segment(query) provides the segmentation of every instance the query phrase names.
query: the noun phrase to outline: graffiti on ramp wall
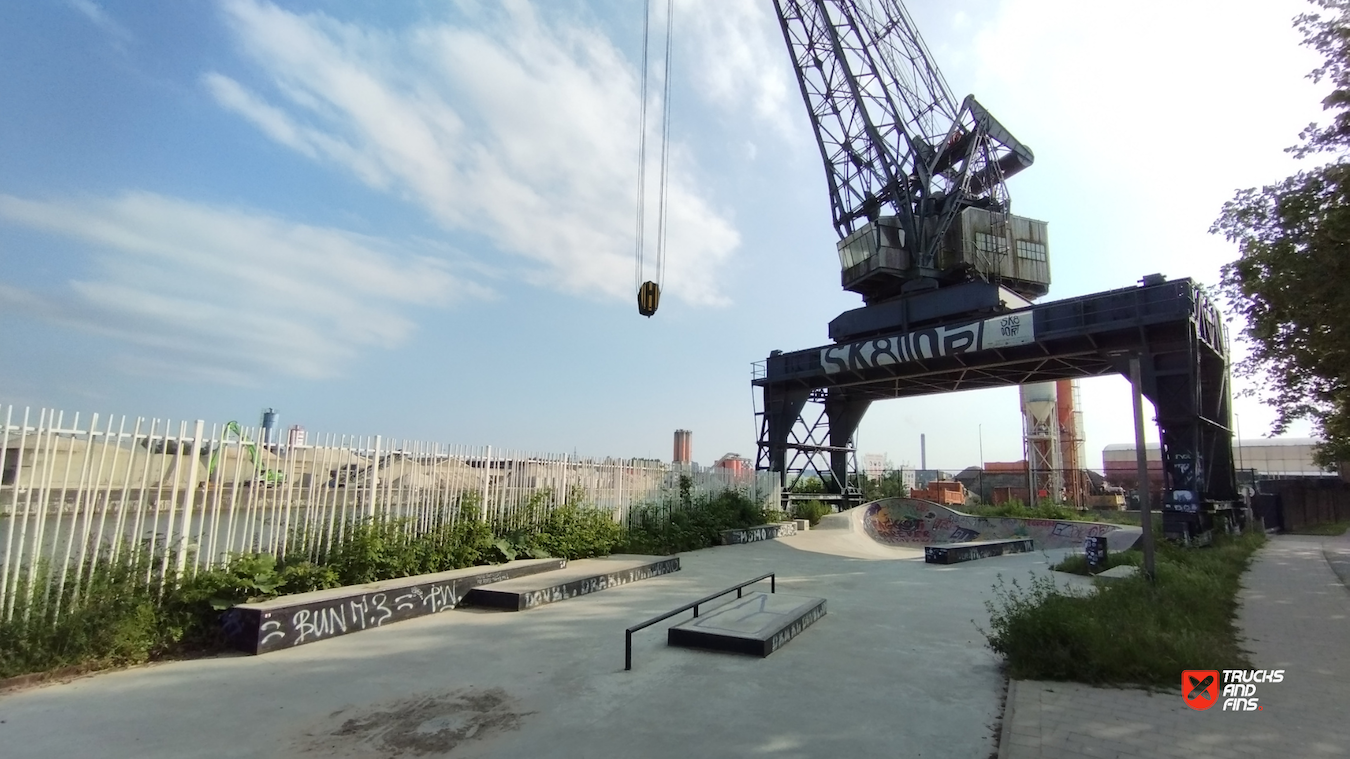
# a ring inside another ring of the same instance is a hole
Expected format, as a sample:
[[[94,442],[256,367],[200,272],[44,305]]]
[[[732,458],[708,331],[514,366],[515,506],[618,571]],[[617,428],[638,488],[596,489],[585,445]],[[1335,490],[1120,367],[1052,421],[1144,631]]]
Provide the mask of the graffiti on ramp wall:
[[[1033,538],[1037,548],[1079,547],[1085,538],[1099,536],[1118,529],[1117,525],[1098,523],[1040,519],[988,518],[967,514],[923,500],[904,498],[885,499],[862,506],[861,522],[864,530],[871,538],[881,543],[900,545],[952,543],[1023,537]]]

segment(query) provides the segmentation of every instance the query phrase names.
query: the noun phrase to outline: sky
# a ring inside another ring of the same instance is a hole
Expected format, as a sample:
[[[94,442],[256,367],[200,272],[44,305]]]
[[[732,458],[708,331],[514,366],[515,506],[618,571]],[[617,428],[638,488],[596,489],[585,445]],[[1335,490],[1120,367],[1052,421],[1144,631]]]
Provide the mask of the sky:
[[[708,464],[728,451],[755,457],[751,364],[770,353],[828,344],[827,322],[862,302],[841,288],[823,168],[770,0],[675,0],[669,102],[660,102],[664,3],[654,3],[649,153],[663,106],[670,109],[668,232],[661,310],[649,320],[635,312],[635,251],[643,5],[619,0],[413,0],[401,3],[136,0],[34,0],[0,7],[0,405],[254,424],[265,406],[310,431],[597,456],[671,458],[673,430],[692,429],[694,459]],[[1299,167],[1283,150],[1320,114],[1326,88],[1305,78],[1320,63],[1291,26],[1304,0],[1141,0],[1130,4],[1051,0],[912,0],[906,3],[957,99],[971,92],[1036,153],[1036,165],[1009,181],[1014,213],[1050,222],[1051,300],[1129,286],[1151,272],[1213,285],[1236,249],[1207,231],[1235,190],[1277,181]],[[915,466],[924,433],[930,469],[1022,459],[1021,419],[1016,387],[875,403],[858,432],[858,450]],[[1115,376],[1082,382],[1088,462],[1108,444],[1134,441],[1128,382]],[[1234,401],[1242,437],[1268,435],[1275,414],[1253,397]],[[643,268],[652,279],[654,247]]]

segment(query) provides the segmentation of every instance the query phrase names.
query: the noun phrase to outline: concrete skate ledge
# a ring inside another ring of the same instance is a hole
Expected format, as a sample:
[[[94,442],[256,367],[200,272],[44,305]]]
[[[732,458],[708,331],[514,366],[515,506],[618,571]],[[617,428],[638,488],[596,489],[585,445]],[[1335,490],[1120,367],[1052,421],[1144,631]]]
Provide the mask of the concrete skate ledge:
[[[825,599],[757,592],[730,600],[698,617],[669,628],[667,645],[721,651],[768,657],[826,614]]]
[[[925,562],[932,564],[951,564],[998,556],[1006,554],[1031,552],[1034,548],[1032,539],[1024,538],[942,544],[925,546]]]
[[[721,541],[723,545],[732,545],[763,541],[797,534],[798,530],[796,522],[791,521],[779,523],[768,524],[741,529],[729,530],[721,532]]]
[[[229,645],[247,653],[259,654],[313,642],[452,609],[476,586],[564,568],[568,563],[563,559],[530,559],[499,565],[481,566],[285,596],[258,603],[237,605],[226,612],[222,619],[223,630]]]
[[[463,598],[466,605],[516,611],[521,611],[551,603],[671,573],[680,570],[679,557],[648,557],[616,555],[606,558],[575,561],[565,570],[538,577],[527,577],[474,588]]]

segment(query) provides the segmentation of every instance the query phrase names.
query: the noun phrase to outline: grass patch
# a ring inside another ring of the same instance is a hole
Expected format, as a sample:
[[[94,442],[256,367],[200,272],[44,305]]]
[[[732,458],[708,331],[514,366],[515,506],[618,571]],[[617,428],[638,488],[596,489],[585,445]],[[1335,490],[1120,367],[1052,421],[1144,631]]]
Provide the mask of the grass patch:
[[[1156,548],[1157,584],[1151,584],[1141,576],[1114,581],[1087,595],[1073,594],[1045,576],[1034,577],[1027,586],[1001,580],[995,588],[995,599],[986,603],[990,616],[989,630],[982,630],[991,649],[1005,658],[1010,676],[1019,679],[1065,680],[1096,684],[1177,685],[1184,669],[1227,669],[1251,667],[1245,653],[1239,646],[1235,623],[1239,579],[1266,536],[1253,530],[1241,536],[1219,536],[1212,547],[1195,549],[1160,540]],[[1130,556],[1134,551],[1114,555]]]
[[[1086,556],[1082,553],[1070,554],[1060,562],[1051,566],[1052,570],[1087,576],[1093,574],[1089,569]],[[1134,550],[1120,552],[1108,551],[1106,565],[1101,571],[1105,571],[1121,565],[1142,566],[1143,561],[1142,552]]]
[[[1350,527],[1350,521],[1340,521],[1331,523],[1302,527],[1296,530],[1289,531],[1288,534],[1301,535],[1334,536],[1339,536],[1345,534]]]

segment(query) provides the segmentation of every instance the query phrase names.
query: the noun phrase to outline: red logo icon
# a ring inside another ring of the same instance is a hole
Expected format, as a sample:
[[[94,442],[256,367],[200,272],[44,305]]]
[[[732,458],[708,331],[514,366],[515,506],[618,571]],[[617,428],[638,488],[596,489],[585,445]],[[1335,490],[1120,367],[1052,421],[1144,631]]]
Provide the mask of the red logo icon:
[[[1215,704],[1218,699],[1220,682],[1219,671],[1215,670],[1185,670],[1182,677],[1182,688],[1184,700],[1189,707],[1198,710],[1206,710]]]

